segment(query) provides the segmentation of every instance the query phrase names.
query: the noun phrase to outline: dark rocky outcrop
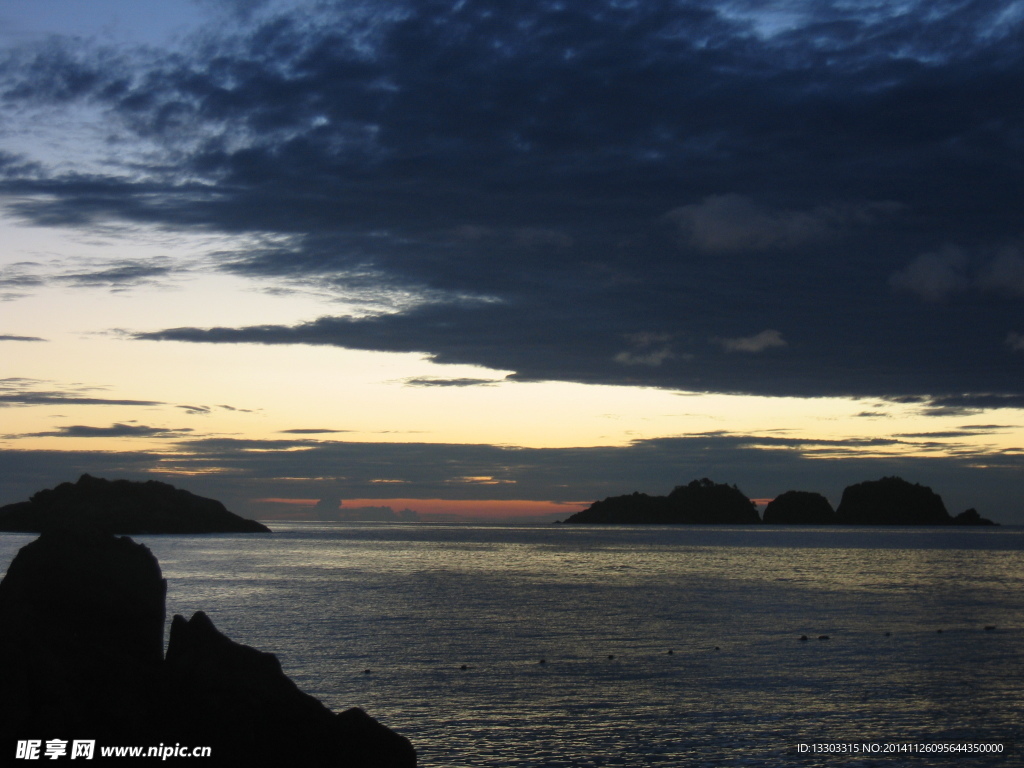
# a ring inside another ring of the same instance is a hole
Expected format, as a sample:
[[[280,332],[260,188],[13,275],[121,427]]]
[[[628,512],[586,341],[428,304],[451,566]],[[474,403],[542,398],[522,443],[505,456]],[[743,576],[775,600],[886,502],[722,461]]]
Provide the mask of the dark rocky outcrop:
[[[411,744],[357,708],[336,715],[285,677],[275,656],[235,643],[219,632],[201,611],[188,620],[175,615],[165,660],[163,651],[165,585],[157,562],[147,548],[125,537],[80,530],[47,532],[18,552],[0,586],[0,751],[13,756],[17,739],[91,739],[97,746],[177,744],[212,747],[212,757],[201,761],[209,766],[330,766],[334,768],[413,768],[417,762]]]
[[[11,563],[0,587],[0,746],[2,754],[13,754],[13,738],[103,738],[114,733],[155,737],[162,664],[165,584],[157,562],[148,549],[126,538],[118,538],[96,531],[52,531],[23,547]]]
[[[175,741],[214,745],[215,752],[242,758],[239,765],[370,766],[377,768],[398,768],[415,765],[415,753],[409,743],[356,707],[336,715],[313,697],[304,693],[284,674],[275,655],[233,642],[217,630],[204,612],[196,612],[189,621],[177,614],[172,622],[166,657],[168,701],[175,712],[173,735]]]
[[[757,524],[761,521],[754,503],[734,485],[714,483],[709,479],[705,478],[701,480],[695,480],[684,486],[678,486],[667,496],[670,506],[683,522],[707,524]]]
[[[954,518],[949,515],[940,496],[925,486],[908,482],[898,477],[885,477],[879,480],[860,483],[846,487],[838,508],[834,510],[828,500],[819,493],[804,491],[787,491],[770,502],[765,509],[763,522],[770,524],[818,525],[834,524],[857,525],[998,525],[970,509]],[[596,524],[757,524],[762,522],[752,501],[734,485],[719,484],[705,478],[676,487],[668,496],[654,496],[639,492],[606,498],[564,519],[565,523]]]
[[[995,526],[999,524],[989,519],[981,517],[976,509],[971,508],[956,516],[952,519],[951,523],[955,525],[972,526]]]
[[[674,521],[670,519],[667,498],[663,496],[651,496],[645,493],[635,492],[631,494],[607,498],[595,502],[588,508],[572,515],[564,521],[568,523],[611,524],[667,524]]]
[[[735,486],[715,483],[706,478],[676,488],[667,496],[652,496],[636,492],[630,495],[606,498],[567,518],[565,523],[614,524],[757,524],[761,522],[753,502]]]
[[[836,522],[836,513],[829,501],[819,493],[803,491],[787,491],[770,502],[765,509],[763,519],[765,524],[820,525],[832,524]]]
[[[158,481],[137,482],[125,480],[108,480],[83,474],[76,483],[65,482],[54,488],[37,492],[27,501],[0,507],[0,531],[39,532],[50,529],[84,525],[116,534],[143,534],[236,533],[269,532],[267,527],[255,521],[242,518],[226,509],[221,502],[199,496]]]
[[[926,486],[906,481],[898,477],[886,477],[876,481],[869,481],[849,486],[845,490],[836,512],[839,523],[850,525],[946,525],[952,521],[939,495]]]

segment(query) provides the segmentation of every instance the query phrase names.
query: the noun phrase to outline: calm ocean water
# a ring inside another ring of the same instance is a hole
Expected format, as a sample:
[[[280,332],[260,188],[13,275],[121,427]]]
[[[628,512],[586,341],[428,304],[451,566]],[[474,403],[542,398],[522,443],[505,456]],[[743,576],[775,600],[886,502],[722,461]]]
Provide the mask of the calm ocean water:
[[[336,711],[356,704],[413,741],[425,768],[653,766],[988,766],[1020,762],[1024,707],[1024,529],[855,529],[664,527],[490,526],[412,524],[276,524],[272,536],[140,536],[159,558],[168,586],[168,615],[204,610],[231,639],[275,653],[296,683]],[[1006,743],[1004,755],[866,753],[862,745],[953,743]],[[0,534],[1,569],[32,535]],[[849,754],[801,752],[799,744],[859,744]]]

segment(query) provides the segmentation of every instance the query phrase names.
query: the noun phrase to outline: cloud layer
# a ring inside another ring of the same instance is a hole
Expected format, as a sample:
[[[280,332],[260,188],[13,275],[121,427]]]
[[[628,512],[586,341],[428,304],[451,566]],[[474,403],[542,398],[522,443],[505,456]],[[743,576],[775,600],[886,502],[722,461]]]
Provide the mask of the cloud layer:
[[[8,127],[59,110],[64,132],[102,127],[106,140],[77,159],[22,151],[0,155],[0,188],[8,214],[41,226],[147,225],[249,238],[252,248],[208,254],[207,268],[294,288],[302,285],[359,293],[368,301],[364,314],[311,317],[297,324],[135,329],[138,339],[211,343],[306,344],[424,353],[437,361],[486,365],[519,378],[641,385],[693,390],[797,395],[964,396],[1024,394],[1022,241],[1024,70],[1019,4],[981,0],[868,4],[796,2],[784,22],[745,0],[632,3],[397,0],[384,3],[317,3],[288,12],[249,2],[231,25],[212,27],[178,50],[103,48],[83,40],[54,39],[8,50],[0,64],[0,93]],[[49,280],[82,289],[135,287],[196,265],[133,260],[49,275],[22,267],[0,272],[0,290],[13,299]],[[419,386],[463,386],[477,382],[452,379]]]
[[[1015,492],[1023,466],[1020,452],[980,453],[968,447],[972,434],[1000,431],[997,425],[981,425],[958,430],[862,440],[812,440],[712,432],[684,437],[641,440],[622,447],[529,449],[509,446],[413,443],[324,442],[298,435],[276,441],[229,438],[183,439],[172,452],[13,451],[4,455],[8,473],[0,478],[0,504],[23,500],[36,491],[84,473],[140,479],[158,477],[220,499],[239,512],[257,514],[250,502],[262,498],[307,498],[544,500],[567,503],[569,513],[594,500],[635,490],[664,494],[677,484],[703,477],[738,484],[752,498],[770,498],[792,488],[826,493],[836,505],[846,485],[895,473],[930,486],[942,495],[952,512],[972,506],[1006,524],[1022,520]]]

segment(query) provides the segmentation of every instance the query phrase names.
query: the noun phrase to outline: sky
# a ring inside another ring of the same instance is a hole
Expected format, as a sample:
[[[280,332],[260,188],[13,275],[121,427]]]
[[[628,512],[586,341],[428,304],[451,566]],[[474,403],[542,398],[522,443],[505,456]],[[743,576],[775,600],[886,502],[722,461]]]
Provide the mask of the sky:
[[[599,498],[638,491],[661,495],[698,477],[729,483],[762,502],[788,490],[817,490],[837,505],[846,485],[890,475],[931,486],[954,515],[969,507],[1005,524],[1024,524],[1024,22],[1022,0],[522,0],[165,0],[1,0],[0,5],[0,505],[81,475],[162,480],[220,500],[245,517],[331,518],[366,508],[412,509],[428,520],[561,519]]]

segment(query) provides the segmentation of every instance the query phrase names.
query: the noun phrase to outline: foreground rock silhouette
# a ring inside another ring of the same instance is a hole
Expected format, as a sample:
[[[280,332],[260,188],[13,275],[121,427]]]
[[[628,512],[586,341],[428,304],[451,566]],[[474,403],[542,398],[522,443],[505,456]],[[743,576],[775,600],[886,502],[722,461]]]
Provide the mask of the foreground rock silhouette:
[[[414,768],[417,756],[409,741],[355,708],[336,715],[285,677],[275,656],[234,642],[219,632],[201,611],[188,620],[175,615],[165,658],[163,652],[166,583],[155,558],[147,548],[126,537],[80,530],[48,531],[19,551],[0,585],[0,754],[13,759],[18,740],[96,740],[95,763],[101,746],[210,746],[213,754],[199,762],[212,766],[319,766],[339,768]],[[170,759],[163,762],[196,762],[195,758]]]
[[[235,533],[270,532],[267,527],[258,522],[243,518],[227,510],[221,502],[196,495],[168,484],[156,481],[137,482],[125,480],[108,480],[83,474],[76,483],[64,482],[54,488],[37,492],[27,501],[0,507],[0,531],[36,532],[73,525],[85,525],[113,533],[130,535],[147,534]]]

